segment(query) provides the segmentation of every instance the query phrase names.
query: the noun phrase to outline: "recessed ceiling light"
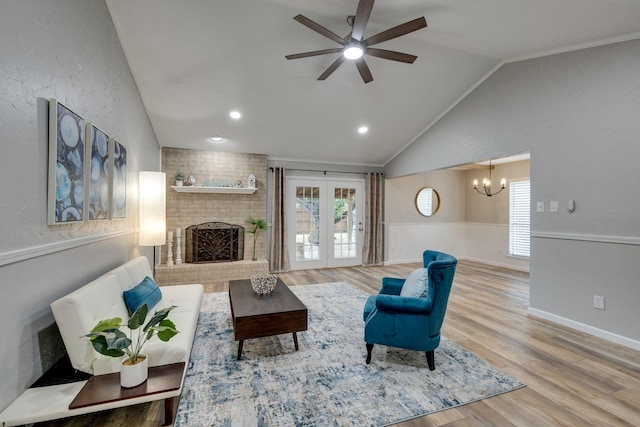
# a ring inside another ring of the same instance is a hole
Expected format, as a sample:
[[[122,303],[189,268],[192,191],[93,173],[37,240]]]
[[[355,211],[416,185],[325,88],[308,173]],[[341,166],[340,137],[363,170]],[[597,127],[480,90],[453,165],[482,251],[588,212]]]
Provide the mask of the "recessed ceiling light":
[[[215,135],[210,138],[210,139],[215,142],[222,142],[224,138],[218,135]]]
[[[236,119],[236,120],[241,118],[242,116],[240,112],[233,110],[235,111],[231,111],[229,115],[230,115],[231,118]]]
[[[368,131],[368,127],[366,126],[362,126],[358,128],[358,133],[363,134],[367,133]]]

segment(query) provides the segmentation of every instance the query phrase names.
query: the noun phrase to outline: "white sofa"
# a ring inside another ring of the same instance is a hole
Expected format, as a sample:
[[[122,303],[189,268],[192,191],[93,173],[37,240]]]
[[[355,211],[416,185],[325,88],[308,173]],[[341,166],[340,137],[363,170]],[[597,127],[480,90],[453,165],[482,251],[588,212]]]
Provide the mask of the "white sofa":
[[[119,372],[121,358],[115,358],[102,355],[94,350],[88,339],[84,337],[99,321],[116,317],[122,318],[125,325],[129,316],[123,297],[123,291],[136,287],[146,276],[154,277],[146,257],[140,256],[112,270],[51,304],[51,308],[62,337],[72,365],[75,369],[95,375]],[[203,288],[201,284],[161,286],[162,298],[158,304],[148,311],[148,319],[158,310],[173,305],[178,306],[170,312],[168,318],[174,322],[179,333],[167,342],[162,342],[156,336],[144,345],[143,351],[149,358],[149,367],[179,362],[188,362],[200,310],[203,294]],[[126,326],[121,329],[129,335]]]

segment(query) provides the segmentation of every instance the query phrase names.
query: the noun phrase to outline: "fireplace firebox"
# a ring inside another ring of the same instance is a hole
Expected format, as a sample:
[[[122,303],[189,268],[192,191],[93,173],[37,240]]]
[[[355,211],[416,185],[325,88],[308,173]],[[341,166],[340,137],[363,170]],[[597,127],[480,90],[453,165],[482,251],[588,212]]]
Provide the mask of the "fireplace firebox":
[[[244,259],[244,227],[221,222],[208,222],[203,224],[193,225],[186,228],[185,235],[185,263],[211,263],[237,261]]]

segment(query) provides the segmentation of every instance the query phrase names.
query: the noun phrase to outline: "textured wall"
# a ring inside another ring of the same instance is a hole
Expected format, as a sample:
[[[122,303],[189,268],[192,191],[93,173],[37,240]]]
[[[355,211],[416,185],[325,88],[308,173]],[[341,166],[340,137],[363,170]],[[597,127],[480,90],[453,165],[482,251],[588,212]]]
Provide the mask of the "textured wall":
[[[47,333],[54,321],[48,304],[140,252],[136,246],[137,208],[137,170],[159,170],[159,148],[106,7],[103,0],[5,0],[0,3],[0,117],[0,177],[3,183],[0,200],[0,296],[0,340],[3,344],[0,351],[2,387],[0,391],[0,410],[5,407],[47,369],[56,358],[61,356],[55,333]],[[56,98],[115,137],[128,148],[127,219],[81,224],[47,226],[48,98]]]

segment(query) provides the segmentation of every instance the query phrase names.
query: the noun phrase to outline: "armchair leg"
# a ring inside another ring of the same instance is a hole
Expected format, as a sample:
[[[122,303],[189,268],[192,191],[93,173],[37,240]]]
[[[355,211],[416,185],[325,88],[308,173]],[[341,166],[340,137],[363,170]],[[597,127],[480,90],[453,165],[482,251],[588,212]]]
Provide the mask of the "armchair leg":
[[[435,350],[431,350],[426,352],[426,356],[428,363],[429,368],[431,371],[435,370],[434,351]]]
[[[367,353],[366,364],[370,364],[372,351],[374,344],[366,343]]]

